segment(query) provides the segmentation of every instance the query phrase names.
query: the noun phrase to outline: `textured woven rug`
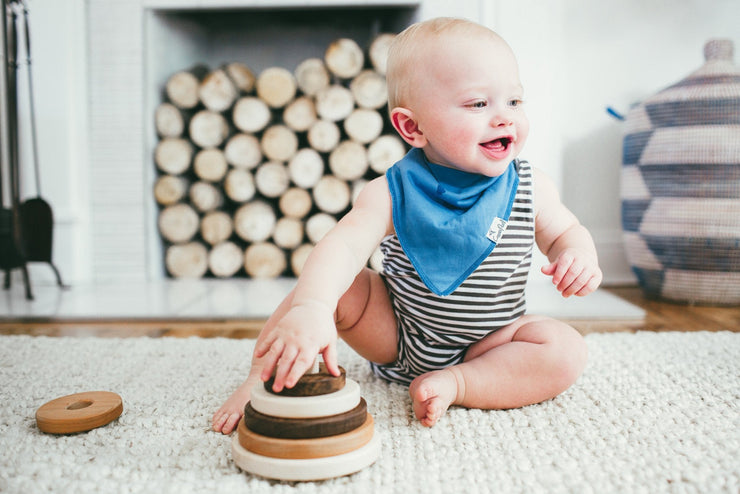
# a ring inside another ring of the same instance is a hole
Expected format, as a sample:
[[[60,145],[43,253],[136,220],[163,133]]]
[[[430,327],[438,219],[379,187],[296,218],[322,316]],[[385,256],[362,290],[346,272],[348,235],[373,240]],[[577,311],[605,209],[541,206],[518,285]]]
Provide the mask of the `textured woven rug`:
[[[245,376],[254,341],[217,339],[127,339],[0,337],[0,492],[19,493],[52,492],[156,492],[343,493],[359,492],[398,493],[506,492],[719,492],[738,493],[740,482],[740,333],[646,333],[588,334],[589,365],[574,387],[552,401],[515,410],[487,411],[452,408],[434,429],[423,428],[414,418],[405,388],[374,379],[364,362],[345,346],[340,346],[340,358],[350,377],[358,381],[382,440],[382,455],[374,465],[353,475],[327,481],[295,484],[270,481],[244,473],[231,461],[230,438],[209,431],[210,415]],[[122,396],[125,408],[120,418],[106,426],[77,435],[55,436],[40,433],[35,424],[34,411],[48,400],[68,394],[96,390],[114,391]]]

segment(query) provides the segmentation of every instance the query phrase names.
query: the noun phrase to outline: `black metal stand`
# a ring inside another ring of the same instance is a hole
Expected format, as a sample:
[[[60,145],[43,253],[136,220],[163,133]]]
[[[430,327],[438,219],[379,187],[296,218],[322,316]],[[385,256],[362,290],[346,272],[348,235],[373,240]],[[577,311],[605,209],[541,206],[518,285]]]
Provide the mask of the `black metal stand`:
[[[65,288],[58,270],[51,261],[53,218],[51,208],[41,197],[33,97],[28,10],[24,0],[2,0],[2,37],[4,60],[2,69],[4,78],[4,101],[3,130],[0,140],[2,151],[2,165],[0,169],[0,267],[5,273],[4,288],[9,289],[11,281],[11,271],[18,268],[22,270],[26,291],[26,298],[32,301],[33,297],[27,263],[36,261],[48,263],[52,267],[59,286]],[[25,43],[27,62],[29,101],[31,122],[30,126],[33,150],[37,197],[21,202],[18,101],[18,48],[20,44],[17,25],[19,8],[23,10]],[[7,188],[10,193],[10,203],[7,209],[3,196],[4,175],[8,178]]]

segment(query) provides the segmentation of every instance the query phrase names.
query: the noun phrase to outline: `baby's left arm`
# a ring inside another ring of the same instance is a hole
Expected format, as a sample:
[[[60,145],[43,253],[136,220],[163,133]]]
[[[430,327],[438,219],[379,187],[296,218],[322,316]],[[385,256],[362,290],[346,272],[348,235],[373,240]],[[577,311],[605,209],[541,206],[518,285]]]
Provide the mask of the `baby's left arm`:
[[[548,258],[551,263],[541,268],[544,274],[552,277],[553,283],[565,298],[572,295],[583,296],[595,291],[602,281],[602,273],[599,267],[596,249],[590,233],[561,201],[556,188],[552,181],[541,172],[535,169],[535,236],[538,247]]]

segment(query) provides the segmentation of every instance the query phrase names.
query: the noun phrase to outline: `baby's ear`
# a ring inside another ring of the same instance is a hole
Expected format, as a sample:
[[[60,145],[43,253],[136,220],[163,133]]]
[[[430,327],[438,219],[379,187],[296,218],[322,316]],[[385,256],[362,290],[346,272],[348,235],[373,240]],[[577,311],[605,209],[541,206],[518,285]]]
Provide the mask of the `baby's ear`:
[[[390,113],[390,117],[392,124],[401,137],[410,145],[414,147],[420,148],[426,145],[426,139],[419,127],[412,111],[406,108],[400,107],[394,107]]]

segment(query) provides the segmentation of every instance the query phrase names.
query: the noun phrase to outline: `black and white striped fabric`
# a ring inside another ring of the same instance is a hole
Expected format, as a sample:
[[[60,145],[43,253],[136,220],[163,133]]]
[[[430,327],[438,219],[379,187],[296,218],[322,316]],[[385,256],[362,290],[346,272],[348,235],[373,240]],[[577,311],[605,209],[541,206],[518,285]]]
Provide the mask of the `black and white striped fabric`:
[[[405,254],[396,236],[392,234],[383,240],[380,247],[384,257],[382,274],[389,292],[399,325],[399,359],[390,365],[370,364],[376,376],[408,386],[416,376],[461,362],[468,347],[492,332],[507,326],[525,313],[525,287],[530,266],[534,237],[533,182],[531,167],[526,161],[518,161],[517,165],[520,181],[506,231],[489,257],[453,292],[446,296],[435,295],[423,283]]]

